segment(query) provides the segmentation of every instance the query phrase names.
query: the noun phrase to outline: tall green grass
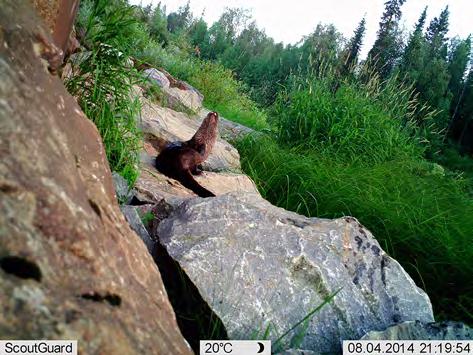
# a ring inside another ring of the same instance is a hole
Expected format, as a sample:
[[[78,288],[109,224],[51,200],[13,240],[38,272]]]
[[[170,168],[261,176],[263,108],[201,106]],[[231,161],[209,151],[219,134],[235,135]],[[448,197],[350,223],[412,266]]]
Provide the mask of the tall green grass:
[[[473,200],[469,194],[467,181],[435,164],[421,158],[428,145],[422,130],[412,119],[416,105],[402,86],[390,83],[368,87],[361,83],[344,82],[335,91],[331,81],[325,78],[313,78],[299,82],[279,98],[273,112],[278,134],[273,137],[265,135],[244,138],[236,142],[241,158],[243,168],[255,181],[262,195],[276,205],[310,216],[333,218],[349,215],[354,216],[372,232],[387,252],[399,261],[420,286],[428,292],[438,317],[473,322],[473,291]],[[425,125],[430,124],[430,115],[424,117]]]
[[[77,97],[80,105],[87,117],[95,123],[101,135],[111,169],[119,173],[128,181],[129,185],[133,185],[138,175],[139,152],[141,147],[141,136],[136,124],[140,109],[140,102],[133,94],[133,85],[141,80],[138,74],[129,61],[129,54],[133,49],[145,40],[139,23],[133,17],[133,10],[125,2],[117,0],[113,1],[98,0],[94,1],[82,1],[77,22],[79,31],[83,33],[83,43],[90,51],[81,53],[71,62],[74,75],[66,80],[66,86],[71,94]]]
[[[338,89],[334,90],[335,78],[329,76],[305,79],[295,78],[289,91],[279,95],[273,110],[278,130],[278,142],[290,146],[298,146],[306,151],[324,151],[344,160],[368,163],[387,161],[397,157],[412,157],[421,158],[425,149],[420,143],[427,139],[421,133],[421,129],[414,119],[413,113],[416,103],[410,99],[411,95],[410,88],[396,85],[394,78],[380,86],[376,76],[366,83],[358,81],[338,83]],[[423,118],[424,124],[429,125],[432,117],[428,112]]]

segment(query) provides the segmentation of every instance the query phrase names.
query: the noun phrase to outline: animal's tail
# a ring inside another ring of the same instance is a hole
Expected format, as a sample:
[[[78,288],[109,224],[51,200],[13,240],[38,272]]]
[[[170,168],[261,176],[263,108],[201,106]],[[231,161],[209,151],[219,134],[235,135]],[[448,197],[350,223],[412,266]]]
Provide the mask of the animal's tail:
[[[214,197],[215,195],[210,191],[200,185],[193,177],[190,171],[188,170],[184,170],[179,176],[179,180],[183,185],[191,190],[199,196],[202,197]]]

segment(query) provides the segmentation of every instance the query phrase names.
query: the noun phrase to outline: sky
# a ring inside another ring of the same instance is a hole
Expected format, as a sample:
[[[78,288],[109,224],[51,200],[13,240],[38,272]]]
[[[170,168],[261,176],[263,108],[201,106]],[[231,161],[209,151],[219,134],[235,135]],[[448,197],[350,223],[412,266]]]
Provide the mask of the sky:
[[[333,23],[340,32],[347,38],[351,37],[354,30],[362,17],[366,15],[366,32],[361,55],[363,58],[371,47],[375,40],[379,22],[384,8],[384,0],[294,0],[290,1],[270,0],[190,0],[190,4],[193,14],[198,17],[202,12],[207,23],[211,24],[217,20],[226,7],[236,7],[249,9],[259,28],[264,29],[267,35],[271,37],[277,42],[289,43],[293,44],[299,41],[303,36],[311,33],[319,22],[325,24]],[[450,30],[449,37],[459,36],[464,39],[473,32],[473,0],[406,0],[401,9],[403,14],[401,23],[407,30],[411,31],[425,6],[428,6],[427,25],[433,17],[438,16],[443,8],[448,4],[450,11]],[[174,11],[180,6],[186,4],[187,0],[161,0],[162,5],[166,5],[167,14]],[[156,4],[160,1],[140,0],[130,0],[132,4],[147,4],[151,2]]]

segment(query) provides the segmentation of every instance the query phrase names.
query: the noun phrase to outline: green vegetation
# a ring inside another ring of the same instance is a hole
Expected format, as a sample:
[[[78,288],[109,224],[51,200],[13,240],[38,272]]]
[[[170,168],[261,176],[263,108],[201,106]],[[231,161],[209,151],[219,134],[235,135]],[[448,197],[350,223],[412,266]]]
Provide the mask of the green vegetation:
[[[281,147],[269,137],[246,138],[237,145],[241,155],[243,168],[254,180],[263,196],[276,205],[310,216],[334,218],[346,215],[356,216],[376,237],[386,251],[400,262],[421,287],[428,292],[434,304],[437,317],[470,320],[463,310],[472,308],[471,287],[473,249],[471,245],[473,202],[465,192],[466,184],[462,180],[442,175],[432,163],[397,160],[369,165],[353,162],[348,162],[326,153],[301,154],[297,147],[290,149]]]
[[[105,0],[93,1],[82,1],[78,19],[78,28],[84,32],[83,44],[88,48],[90,52],[80,53],[72,63],[74,75],[65,82],[70,93],[77,97],[84,112],[96,125],[102,137],[108,160],[112,169],[124,177],[131,187],[138,176],[138,156],[141,145],[141,136],[136,126],[136,120],[140,110],[140,104],[138,99],[133,97],[133,85],[141,80],[137,73],[130,64],[127,55],[139,41],[138,33],[140,24],[133,18],[130,8],[123,2],[118,1],[113,4]]]
[[[258,108],[256,104],[244,93],[246,89],[242,83],[235,80],[232,71],[224,67],[220,64],[201,60],[191,56],[179,49],[174,47],[167,51],[157,50],[154,57],[148,56],[140,56],[139,59],[147,62],[157,67],[161,67],[177,78],[186,81],[198,89],[204,96],[204,106],[211,110],[217,111],[225,117],[231,117],[232,120],[256,129],[267,128],[265,111]]]

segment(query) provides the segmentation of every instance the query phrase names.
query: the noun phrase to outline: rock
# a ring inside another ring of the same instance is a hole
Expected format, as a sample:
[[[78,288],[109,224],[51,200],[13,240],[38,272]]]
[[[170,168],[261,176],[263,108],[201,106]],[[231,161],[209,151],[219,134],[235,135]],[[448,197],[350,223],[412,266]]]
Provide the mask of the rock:
[[[153,68],[144,70],[146,77],[157,84],[162,90],[166,98],[166,106],[176,109],[183,107],[192,111],[197,112],[202,108],[203,96],[200,92],[187,83],[173,78],[169,73]]]
[[[197,95],[200,101],[203,101],[204,97],[198,90],[186,82],[175,78],[172,75],[162,68],[158,69],[167,77],[170,82],[170,87],[175,88],[177,88],[183,91],[191,91],[196,95]]]
[[[164,200],[176,207],[186,199],[197,196],[192,191],[186,188],[178,181],[167,177],[160,173],[151,166],[143,166],[139,177],[134,187],[135,195],[140,201],[155,202]],[[257,189],[252,180],[245,175],[241,174],[204,172],[200,175],[194,177],[201,185],[218,195],[233,191],[257,193]]]
[[[301,320],[328,297],[339,291],[332,301],[315,314],[309,324],[301,348],[318,352],[341,352],[341,340],[346,339],[358,339],[369,331],[386,329],[391,324],[411,320],[433,322],[432,307],[428,297],[412,280],[399,264],[385,253],[369,231],[351,217],[330,220],[304,217],[273,206],[256,194],[231,193],[207,199],[196,198],[185,201],[166,219],[161,222],[157,231],[160,241],[198,289],[200,294],[224,323],[231,339],[249,339],[254,332],[271,326],[273,330],[269,337],[273,340]]]
[[[67,92],[59,79],[46,71],[32,49],[33,33],[41,24],[32,12],[31,3],[25,0],[3,2],[0,8],[0,159],[0,301],[1,308],[0,331],[2,339],[78,339],[79,354],[191,354],[190,348],[182,337],[156,265],[138,236],[130,229],[115,200],[111,174],[100,136],[94,124],[86,118],[74,100]]]
[[[61,63],[64,56],[68,51],[70,44],[70,36],[72,32],[74,22],[79,5],[79,0],[72,0],[67,2],[46,0],[34,0],[32,2],[40,16],[42,17],[49,29],[56,46],[61,49]]]
[[[168,89],[170,87],[170,83],[165,74],[154,68],[151,68],[144,70],[145,76],[149,79],[153,81],[160,87],[164,89]]]
[[[473,340],[473,329],[462,323],[458,322],[424,323],[417,321],[408,321],[390,327],[382,331],[371,331],[361,338],[361,340]]]
[[[141,155],[142,166],[140,175],[134,187],[135,195],[140,201],[157,202],[164,199],[169,203],[176,206],[186,198],[196,196],[193,192],[184,187],[176,180],[168,178],[157,171],[155,167],[155,158],[166,145],[175,141],[188,141],[199,127],[204,115],[198,119],[190,117],[183,113],[174,111],[168,108],[164,108],[149,101],[137,90],[136,92],[141,98],[143,107],[140,124],[145,139],[143,151]],[[257,189],[252,180],[243,174],[239,173],[240,169],[239,155],[237,150],[224,140],[218,138],[210,156],[203,165],[204,170],[203,174],[194,177],[200,184],[216,194],[221,194],[233,191],[252,192],[257,194]]]
[[[136,207],[134,206],[123,205],[120,208],[122,212],[130,226],[142,240],[152,256],[153,252],[155,243],[151,238],[148,232],[144,226],[139,215]]]
[[[121,175],[116,172],[113,172],[112,175],[113,183],[117,200],[120,204],[126,204],[130,203],[131,199],[133,198],[133,194],[130,190],[127,182]]]
[[[167,105],[170,107],[179,109],[181,105],[190,110],[196,112],[202,108],[203,99],[193,91],[189,90],[184,90],[177,88],[172,87],[164,90],[167,96]]]

